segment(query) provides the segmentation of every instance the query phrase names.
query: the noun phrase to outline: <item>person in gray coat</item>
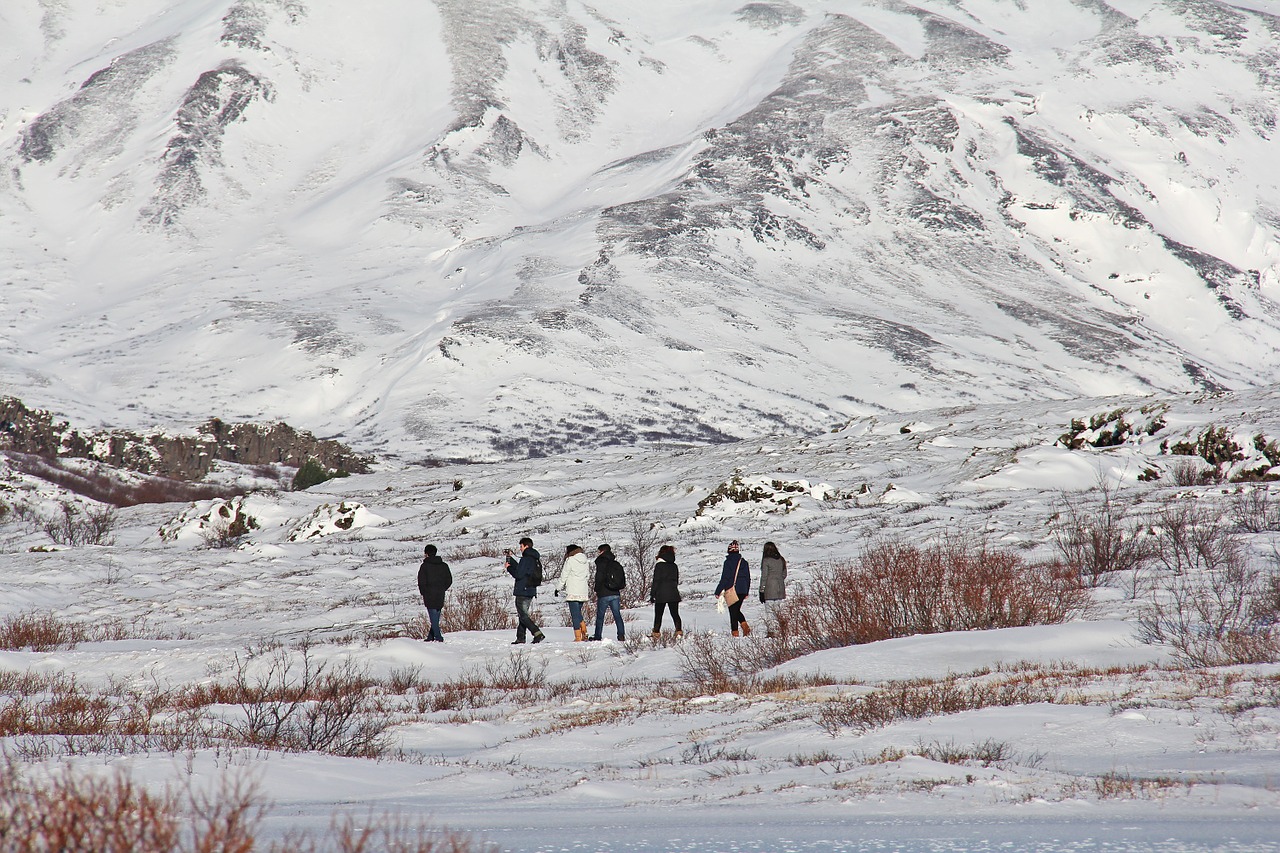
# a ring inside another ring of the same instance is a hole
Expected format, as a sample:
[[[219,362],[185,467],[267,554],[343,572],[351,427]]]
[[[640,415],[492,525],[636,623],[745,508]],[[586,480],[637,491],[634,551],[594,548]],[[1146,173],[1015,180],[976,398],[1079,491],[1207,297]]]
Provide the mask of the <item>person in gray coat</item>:
[[[787,571],[786,563],[775,543],[767,541],[764,546],[760,566],[759,599],[766,611],[766,627],[770,634],[779,627],[779,612],[781,603],[786,597],[785,587]]]

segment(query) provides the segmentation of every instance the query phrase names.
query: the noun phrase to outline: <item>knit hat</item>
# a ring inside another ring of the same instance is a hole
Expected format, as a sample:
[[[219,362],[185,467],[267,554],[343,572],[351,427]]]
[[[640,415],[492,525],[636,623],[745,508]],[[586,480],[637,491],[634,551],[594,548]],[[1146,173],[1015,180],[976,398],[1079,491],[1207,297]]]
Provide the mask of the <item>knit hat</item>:
[[[737,540],[733,540],[729,545],[727,550],[730,552],[735,552],[739,551],[739,544]]]

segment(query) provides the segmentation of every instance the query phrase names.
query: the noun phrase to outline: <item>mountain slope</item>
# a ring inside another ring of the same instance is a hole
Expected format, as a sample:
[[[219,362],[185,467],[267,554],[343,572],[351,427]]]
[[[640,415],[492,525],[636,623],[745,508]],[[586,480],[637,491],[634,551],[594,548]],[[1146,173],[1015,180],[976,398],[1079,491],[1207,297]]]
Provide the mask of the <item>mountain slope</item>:
[[[381,454],[489,459],[632,441],[706,440],[827,427],[858,414],[980,402],[1246,387],[1272,381],[1280,364],[1280,174],[1274,166],[1280,97],[1280,10],[1265,2],[1054,0],[1036,5],[995,0],[673,4],[538,2],[387,2],[369,10],[298,0],[131,3],[126,9],[20,0],[0,13],[12,49],[0,63],[0,289],[0,390],[81,419],[112,418],[124,426],[275,416]]]

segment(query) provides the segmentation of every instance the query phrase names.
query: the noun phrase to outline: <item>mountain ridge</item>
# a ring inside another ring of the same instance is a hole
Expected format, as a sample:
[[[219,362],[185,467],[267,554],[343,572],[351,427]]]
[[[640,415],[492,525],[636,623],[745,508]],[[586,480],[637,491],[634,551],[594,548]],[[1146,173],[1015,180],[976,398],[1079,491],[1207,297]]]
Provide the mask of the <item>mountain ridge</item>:
[[[302,1],[239,0],[202,7],[157,1],[111,16],[84,3],[14,7],[20,52],[0,86],[0,269],[5,269],[0,390],[77,419],[143,427],[223,416],[286,420],[381,456],[501,459],[613,444],[722,441],[777,431],[814,432],[859,415],[974,403],[1246,388],[1269,383],[1280,367],[1280,179],[1268,165],[1280,109],[1280,17],[1260,5],[1177,0],[1046,4],[850,2],[720,4],[674,19],[669,6],[519,2],[391,4],[366,17]],[[87,34],[107,22],[117,35],[104,45]]]

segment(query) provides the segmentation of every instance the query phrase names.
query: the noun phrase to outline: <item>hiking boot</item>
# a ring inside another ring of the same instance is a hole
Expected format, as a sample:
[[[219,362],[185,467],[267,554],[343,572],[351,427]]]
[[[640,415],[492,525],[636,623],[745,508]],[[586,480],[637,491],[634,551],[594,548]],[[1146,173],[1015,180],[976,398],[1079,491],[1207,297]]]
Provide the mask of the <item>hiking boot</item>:
[[[545,639],[545,635],[540,632],[535,634],[532,641],[533,644],[537,644],[541,642]]]
[[[510,644],[514,645],[521,644],[525,644],[526,640],[524,639],[516,639]]]
[[[731,635],[734,637],[738,637],[741,635],[740,634],[739,630],[735,629],[731,631]]]
[[[745,620],[740,623],[742,633],[744,637],[750,635],[752,631],[749,625]]]

